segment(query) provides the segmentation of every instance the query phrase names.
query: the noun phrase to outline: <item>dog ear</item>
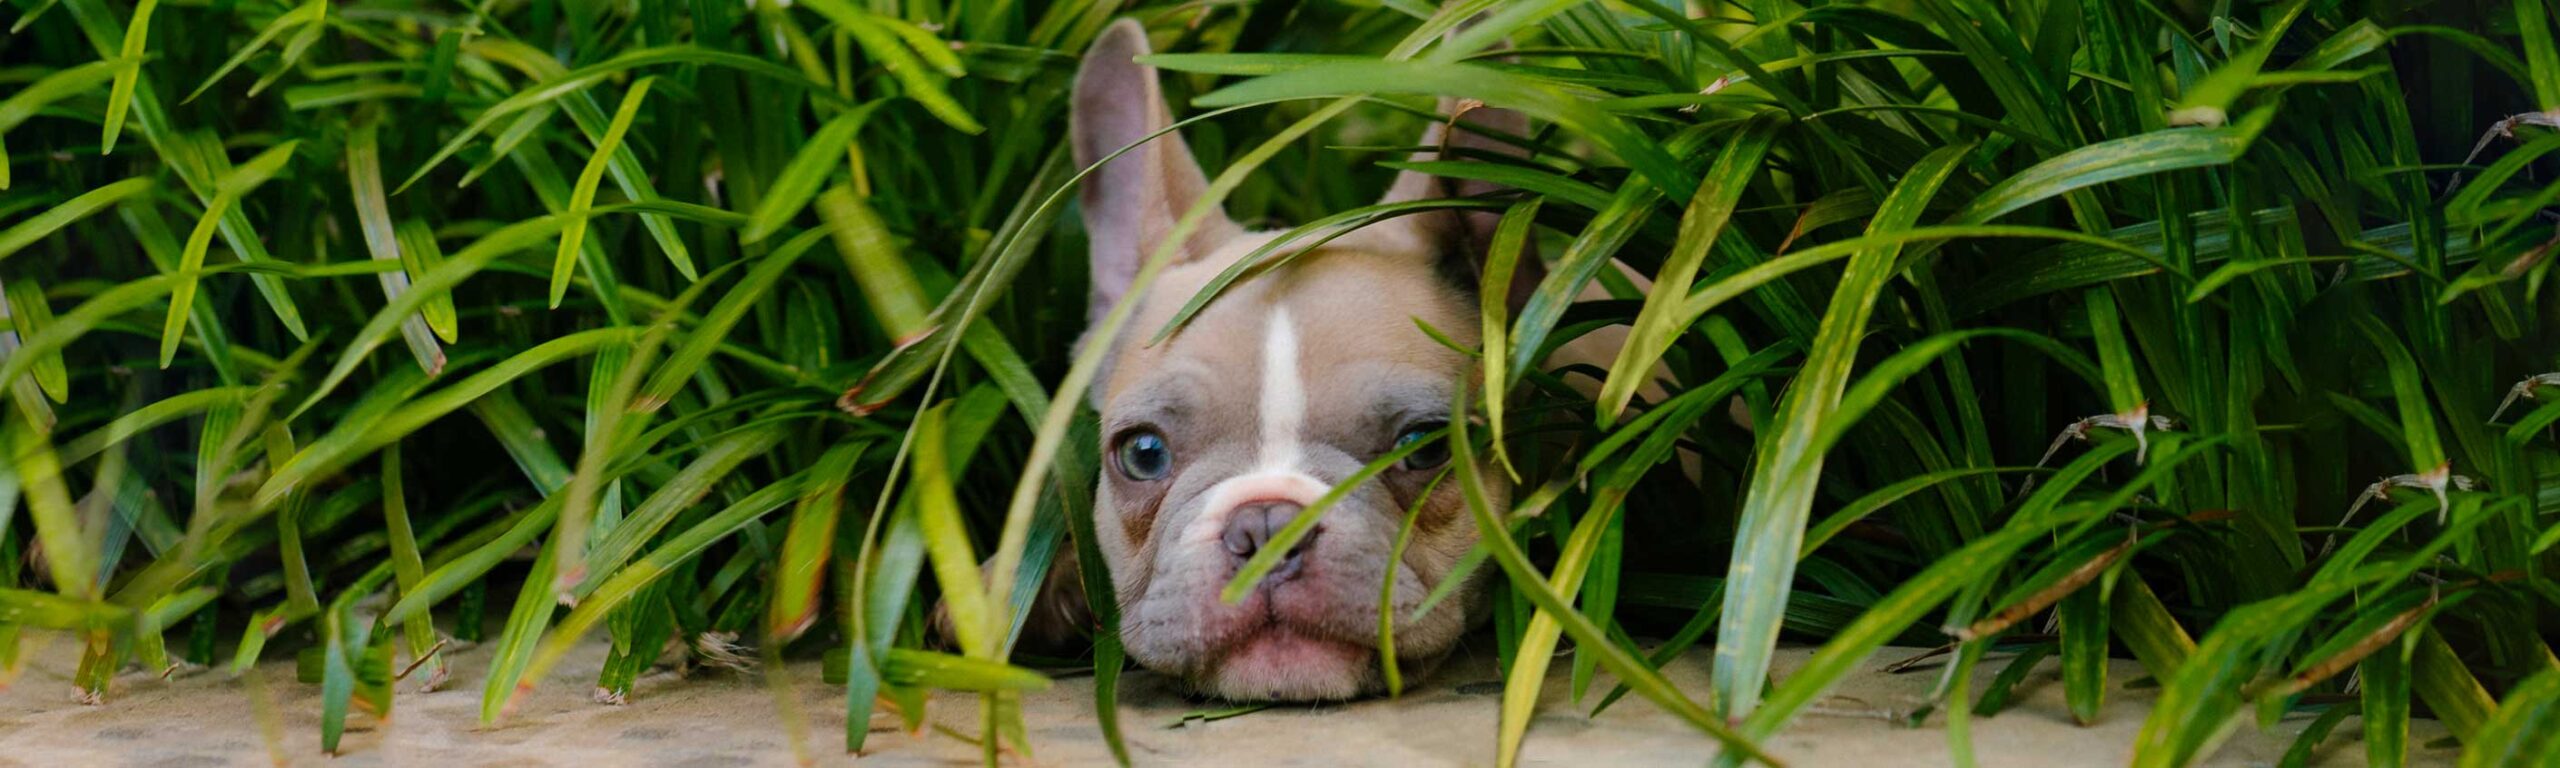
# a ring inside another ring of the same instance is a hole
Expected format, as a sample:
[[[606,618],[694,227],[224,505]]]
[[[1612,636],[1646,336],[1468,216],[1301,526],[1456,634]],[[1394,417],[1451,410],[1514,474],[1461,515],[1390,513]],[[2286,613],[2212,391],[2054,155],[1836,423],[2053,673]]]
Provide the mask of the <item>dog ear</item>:
[[[1180,218],[1205,192],[1208,180],[1178,132],[1147,139],[1172,123],[1161,93],[1156,69],[1133,60],[1151,52],[1143,27],[1126,18],[1109,26],[1086,52],[1075,82],[1071,115],[1071,138],[1075,161],[1083,168],[1132,144],[1147,141],[1112,160],[1081,185],[1079,201],[1091,245],[1091,290],[1088,321],[1097,320],[1126,293],[1139,268]],[[1195,260],[1241,232],[1241,227],[1217,210],[1194,230],[1175,257],[1179,261]]]
[[[1426,129],[1419,143],[1425,148],[1410,158],[1417,162],[1463,158],[1467,155],[1527,156],[1523,148],[1495,137],[1504,136],[1525,139],[1528,133],[1527,116],[1514,110],[1487,107],[1475,102],[1443,97],[1437,106],[1440,117]],[[1401,170],[1380,202],[1389,203],[1486,194],[1502,188],[1483,181],[1448,179],[1414,170]],[[1469,211],[1462,215],[1452,211],[1409,217],[1442,242],[1456,241],[1480,246],[1489,242],[1498,213]]]
[[[1426,130],[1420,143],[1426,148],[1411,156],[1416,162],[1490,155],[1526,158],[1528,151],[1506,139],[1524,140],[1530,135],[1527,115],[1513,110],[1487,107],[1475,102],[1443,97],[1437,106],[1441,117]],[[1398,219],[1443,258],[1463,260],[1464,274],[1476,275],[1491,244],[1492,236],[1501,217],[1498,211],[1458,211],[1442,210]],[[1403,170],[1397,176],[1380,202],[1387,203],[1483,195],[1503,189],[1499,185],[1475,180],[1450,179],[1414,170]],[[1511,289],[1515,309],[1543,276],[1542,264],[1533,251],[1523,252]]]

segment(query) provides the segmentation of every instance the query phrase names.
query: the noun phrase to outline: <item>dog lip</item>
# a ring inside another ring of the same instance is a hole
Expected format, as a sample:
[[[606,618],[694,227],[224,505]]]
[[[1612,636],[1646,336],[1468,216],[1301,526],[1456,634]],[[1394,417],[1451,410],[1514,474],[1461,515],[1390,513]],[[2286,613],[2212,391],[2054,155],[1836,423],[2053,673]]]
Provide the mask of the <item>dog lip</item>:
[[[1359,694],[1364,686],[1361,681],[1375,651],[1365,645],[1313,632],[1266,612],[1260,621],[1231,641],[1203,682],[1219,694],[1239,698],[1278,700],[1321,700],[1349,698]]]
[[[1227,645],[1231,648],[1239,647],[1271,632],[1284,632],[1301,637],[1365,649],[1374,648],[1376,637],[1370,632],[1346,633],[1331,628],[1340,622],[1328,620],[1357,611],[1354,607],[1327,602],[1311,595],[1309,587],[1295,582],[1266,581],[1253,591],[1245,608],[1249,613],[1239,617],[1228,635]]]

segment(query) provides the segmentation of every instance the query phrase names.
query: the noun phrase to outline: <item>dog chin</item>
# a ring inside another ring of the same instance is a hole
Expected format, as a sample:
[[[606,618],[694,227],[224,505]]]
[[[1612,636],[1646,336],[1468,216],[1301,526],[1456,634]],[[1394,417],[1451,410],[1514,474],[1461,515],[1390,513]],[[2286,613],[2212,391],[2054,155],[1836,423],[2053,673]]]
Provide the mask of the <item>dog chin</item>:
[[[1340,701],[1376,694],[1384,689],[1374,649],[1353,643],[1313,636],[1274,623],[1238,640],[1209,673],[1190,681],[1201,694],[1237,701]]]

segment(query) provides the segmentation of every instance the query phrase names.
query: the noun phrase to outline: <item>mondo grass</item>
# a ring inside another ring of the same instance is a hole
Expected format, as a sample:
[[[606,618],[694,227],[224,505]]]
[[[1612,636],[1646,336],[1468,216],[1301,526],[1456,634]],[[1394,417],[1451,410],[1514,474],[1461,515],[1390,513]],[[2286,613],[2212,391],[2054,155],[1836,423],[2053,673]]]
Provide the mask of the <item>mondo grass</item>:
[[[2560,505],[2541,483],[2560,474],[2560,296],[2545,296],[2560,238],[2560,18],[2547,0],[2398,3],[2234,0],[1103,2],[652,0],[637,3],[7,0],[0,84],[0,686],[18,678],[26,629],[66,632],[80,645],[79,698],[113,707],[117,673],[309,659],[327,750],[357,716],[387,717],[404,693],[446,684],[448,652],[488,654],[479,711],[492,721],[582,641],[610,642],[596,691],[618,701],[668,646],[699,666],[821,657],[846,693],[848,751],[883,705],[917,729],[928,697],[974,697],[987,761],[1029,751],[1020,697],[1049,683],[1015,648],[1048,565],[1075,552],[1094,612],[1095,721],[1120,761],[1118,613],[1089,535],[1096,436],[1086,401],[1103,345],[1085,346],[1085,238],[1067,202],[1087,174],[1060,145],[1077,57],[1117,17],[1148,26],[1182,132],[1216,178],[1177,236],[1217,206],[1285,233],[1188,300],[1171,325],[1133,328],[1125,305],[1100,320],[1107,332],[1164,338],[1218,294],[1361,225],[1434,210],[1501,212],[1484,282],[1481,374],[1445,435],[1483,542],[1458,569],[1498,571],[1491,623],[1507,680],[1490,752],[1508,766],[1527,740],[1556,649],[1571,643],[1568,708],[1596,714],[1632,693],[1692,724],[1728,763],[1784,761],[1762,745],[1888,644],[1944,648],[1952,673],[1931,701],[1960,763],[2039,661],[2055,659],[2073,718],[2139,717],[2137,765],[2193,765],[2238,728],[2306,720],[2287,762],[2338,747],[2354,714],[2368,762],[2392,765],[2458,748],[2465,766],[2560,761]],[[1532,114],[1523,157],[1410,160],[1437,96]],[[1371,204],[1399,168],[1503,186],[1479,199]],[[1620,322],[1631,340],[1607,369],[1547,370],[1558,344]],[[1709,654],[1705,687],[1674,687],[1658,670],[1685,653]],[[2159,706],[2129,714],[2111,692],[2157,685]],[[1771,676],[1782,643],[1815,648],[1795,673]],[[2442,721],[2453,744],[2412,742],[2417,717]],[[927,631],[936,602],[949,608],[950,649]],[[1513,274],[1540,276],[1519,304],[1502,302]],[[1487,506],[1496,479],[1514,483],[1511,509]]]

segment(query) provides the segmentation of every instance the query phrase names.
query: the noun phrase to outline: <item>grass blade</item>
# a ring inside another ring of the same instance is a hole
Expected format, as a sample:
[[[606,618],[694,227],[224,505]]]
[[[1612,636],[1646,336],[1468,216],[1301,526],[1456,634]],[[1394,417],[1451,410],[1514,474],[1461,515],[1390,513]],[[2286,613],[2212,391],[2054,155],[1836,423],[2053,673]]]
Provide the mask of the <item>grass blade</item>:
[[[291,141],[269,148],[224,176],[217,184],[215,193],[185,244],[160,343],[159,366],[165,370],[173,362],[182,335],[186,332],[190,308],[195,298],[212,236],[240,199],[279,172],[292,156],[300,142]]]
[[[2546,668],[2517,685],[2497,707],[2496,714],[2468,741],[2460,764],[2464,768],[2487,768],[2494,766],[2549,765],[2560,753],[2560,669]]]
[[[1579,644],[1598,648],[1600,666],[1626,682],[1629,687],[1723,745],[1725,757],[1738,761],[1746,759],[1777,766],[1777,762],[1752,742],[1682,694],[1649,665],[1606,638],[1604,631],[1571,607],[1569,600],[1550,589],[1518,546],[1507,535],[1488,502],[1470,442],[1465,432],[1466,418],[1452,421],[1450,436],[1456,477],[1478,529],[1489,533],[1484,540],[1491,558],[1503,569],[1515,587],[1546,614],[1554,617],[1563,631]],[[1463,389],[1454,412],[1466,413]]]
[[[147,178],[132,178],[104,185],[63,202],[38,215],[19,222],[0,232],[0,260],[5,258],[106,207],[140,196],[153,190],[155,185]]]
[[[1691,286],[1712,245],[1723,230],[1749,181],[1761,170],[1762,159],[1774,141],[1780,121],[1775,113],[1762,113],[1747,121],[1710,167],[1682,216],[1679,235],[1627,336],[1597,398],[1599,427],[1608,428],[1626,408],[1636,390],[1653,377],[1656,360],[1687,330],[1692,317],[1681,311]]]
[[[2174,170],[2224,165],[2235,161],[2272,119],[2272,112],[2258,111],[2244,117],[2238,124],[2226,128],[2171,129],[2093,144],[2058,155],[2012,176],[1980,194],[1951,220],[1960,223],[1983,223],[2046,199],[2105,182]]]
[[[9,325],[20,339],[34,337],[55,321],[42,287],[32,278],[20,277],[8,281],[5,287],[5,305],[0,305],[0,312],[5,312]],[[33,366],[34,381],[54,403],[66,403],[69,398],[69,375],[60,353],[56,351],[37,358]]]
[[[1839,285],[1808,356],[1782,407],[1784,431],[1763,443],[1760,470],[1753,475],[1730,571],[1737,575],[1726,591],[1714,666],[1716,702],[1729,717],[1741,717],[1754,712],[1777,640],[1779,621],[1793,579],[1815,485],[1825,458],[1814,443],[1816,431],[1827,427],[1839,402],[1868,316],[1900,252],[1898,245],[1859,252]],[[1923,158],[1886,199],[1868,230],[1874,234],[1909,227],[1954,168],[1964,149],[1950,148]]]
[[[346,144],[346,160],[352,199],[362,231],[363,239],[373,259],[397,263],[423,262],[428,258],[403,256],[404,248],[410,246],[398,234],[382,187],[377,122],[360,118],[349,135]],[[428,324],[425,314],[402,324],[401,331],[419,365],[431,376],[440,373],[445,363],[445,356]],[[394,299],[409,286],[410,274],[402,271],[385,271],[379,276],[386,298]],[[448,317],[446,337],[451,337],[451,321]],[[451,308],[449,297],[444,307],[449,317]],[[432,236],[426,238],[431,246]]]
[[[103,126],[100,155],[111,154],[123,127],[147,53],[149,23],[158,0],[138,0],[124,34],[117,62],[118,69],[110,89]]]
[[[615,153],[619,148],[655,78],[644,77],[634,83],[618,106],[611,122],[574,186],[565,224],[551,272],[549,288],[549,307],[557,310],[566,294],[572,269],[585,235],[596,190]]]
[[[810,202],[836,166],[835,158],[849,151],[859,151],[851,145],[855,135],[883,102],[871,102],[837,116],[820,128],[794,156],[783,172],[765,192],[740,237],[741,242],[752,243],[762,241],[777,231]]]

